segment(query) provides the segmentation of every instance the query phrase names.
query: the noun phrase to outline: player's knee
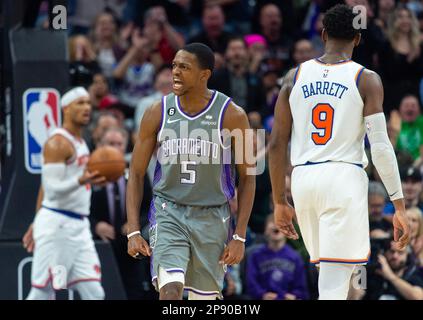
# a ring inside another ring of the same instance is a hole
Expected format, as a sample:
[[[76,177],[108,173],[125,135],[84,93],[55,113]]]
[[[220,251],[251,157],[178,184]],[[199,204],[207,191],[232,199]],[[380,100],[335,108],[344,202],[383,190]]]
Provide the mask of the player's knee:
[[[183,295],[183,284],[178,282],[173,282],[165,285],[160,289],[160,300],[181,300]]]
[[[73,289],[77,290],[82,300],[104,300],[105,298],[105,293],[103,287],[102,287],[100,282],[94,281],[89,281],[87,282],[81,282],[76,284]]]

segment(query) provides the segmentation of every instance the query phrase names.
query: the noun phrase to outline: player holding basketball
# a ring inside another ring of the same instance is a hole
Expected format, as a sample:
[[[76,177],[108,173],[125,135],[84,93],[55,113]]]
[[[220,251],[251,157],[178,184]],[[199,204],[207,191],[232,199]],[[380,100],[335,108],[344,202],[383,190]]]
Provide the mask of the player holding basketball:
[[[88,219],[90,205],[91,191],[90,184],[100,184],[105,182],[105,178],[99,176],[97,171],[90,173],[85,169],[89,156],[89,151],[85,142],[82,138],[82,129],[90,122],[91,106],[88,93],[83,87],[76,87],[64,94],[61,101],[64,121],[62,128],[56,128],[43,147],[42,186],[38,199],[36,217],[23,239],[24,246],[30,253],[34,248],[31,277],[32,287],[27,300],[42,300],[54,298],[54,290],[70,287],[78,291],[82,299],[104,299],[104,291],[101,285],[101,272],[99,259],[93,242]]]
[[[221,136],[221,129],[244,131],[250,127],[244,110],[233,103],[230,98],[217,91],[211,91],[206,86],[214,66],[214,55],[210,48],[200,43],[192,43],[178,51],[173,61],[173,92],[154,104],[146,111],[141,123],[139,138],[134,148],[129,177],[127,195],[128,235],[128,254],[135,257],[140,254],[152,256],[152,276],[161,299],[182,299],[184,287],[189,292],[188,299],[220,299],[226,265],[238,264],[243,257],[246,231],[255,192],[255,177],[246,173],[250,165],[242,163],[236,165],[239,176],[238,196],[239,200],[238,220],[234,236],[226,245],[230,220],[230,211],[228,202],[234,195],[234,179],[231,163],[223,164],[223,158],[230,157],[231,147],[237,152],[244,146]],[[150,247],[140,235],[139,208],[142,197],[142,186],[148,164],[157,142],[160,144],[153,189],[154,195],[150,211]]]
[[[366,132],[370,142],[373,161],[395,207],[394,226],[394,238],[399,248],[404,248],[409,241],[409,230],[396,158],[388,137],[382,106],[383,100],[383,87],[378,75],[351,60],[354,47],[360,43],[360,32],[352,26],[355,15],[349,6],[338,5],[328,10],[324,17],[322,37],[325,44],[325,54],[319,58],[307,61],[289,71],[284,80],[276,105],[274,127],[271,135],[270,158],[270,169],[275,207],[275,223],[288,238],[295,239],[299,238],[292,223],[295,211],[287,202],[285,192],[285,177],[287,165],[287,152],[289,140],[291,141],[291,161],[293,166],[291,190],[299,226],[312,263],[320,264],[319,283],[319,299],[346,299],[350,281],[355,265],[367,263],[370,247],[367,196],[368,179],[363,167],[368,165],[364,150],[364,137]]]

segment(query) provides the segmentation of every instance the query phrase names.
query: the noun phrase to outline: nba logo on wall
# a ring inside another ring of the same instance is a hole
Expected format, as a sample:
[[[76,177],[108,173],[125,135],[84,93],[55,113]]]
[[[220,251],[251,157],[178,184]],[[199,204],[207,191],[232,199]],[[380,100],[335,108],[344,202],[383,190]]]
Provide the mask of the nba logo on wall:
[[[41,173],[42,157],[42,147],[50,135],[53,130],[61,125],[61,117],[59,100],[60,96],[57,90],[52,88],[30,88],[25,91],[23,95],[23,122],[24,120],[25,167],[30,173],[37,174]]]

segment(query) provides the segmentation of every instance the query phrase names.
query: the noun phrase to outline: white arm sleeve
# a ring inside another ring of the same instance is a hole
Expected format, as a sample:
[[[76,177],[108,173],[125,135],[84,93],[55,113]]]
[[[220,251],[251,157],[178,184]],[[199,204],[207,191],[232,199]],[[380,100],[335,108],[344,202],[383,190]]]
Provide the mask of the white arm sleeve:
[[[78,181],[79,177],[72,176],[65,179],[66,175],[66,167],[65,163],[48,163],[42,165],[42,185],[47,195],[50,195],[55,198],[56,196],[65,194],[81,186]]]
[[[394,151],[389,139],[387,132],[386,120],[383,113],[378,113],[371,115],[364,118],[367,136],[370,141],[372,161],[376,168],[389,195],[391,201],[403,198],[401,183],[398,167],[398,165]]]

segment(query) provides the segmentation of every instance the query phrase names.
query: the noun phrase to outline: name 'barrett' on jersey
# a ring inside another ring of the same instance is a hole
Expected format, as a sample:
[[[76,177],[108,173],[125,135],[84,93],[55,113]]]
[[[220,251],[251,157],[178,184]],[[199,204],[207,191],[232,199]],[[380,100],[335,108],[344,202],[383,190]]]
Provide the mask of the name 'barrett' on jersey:
[[[364,151],[364,141],[365,131],[363,113],[364,104],[358,89],[358,83],[364,67],[350,60],[345,61],[334,64],[326,64],[317,59],[312,59],[301,64],[297,69],[294,79],[294,84],[289,99],[290,107],[293,120],[291,138],[291,161],[293,166],[330,161],[346,162],[366,166],[368,161]]]
[[[153,190],[154,194],[165,198],[181,205],[202,206],[215,206],[224,204],[234,196],[234,168],[231,162],[231,148],[227,141],[222,141],[221,132],[224,113],[231,99],[218,91],[214,91],[210,100],[203,110],[195,115],[188,115],[182,109],[178,97],[172,93],[162,98],[162,122],[160,131],[158,135],[159,146],[153,184]]]

